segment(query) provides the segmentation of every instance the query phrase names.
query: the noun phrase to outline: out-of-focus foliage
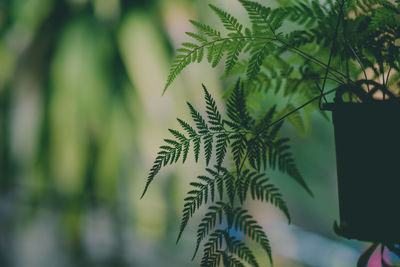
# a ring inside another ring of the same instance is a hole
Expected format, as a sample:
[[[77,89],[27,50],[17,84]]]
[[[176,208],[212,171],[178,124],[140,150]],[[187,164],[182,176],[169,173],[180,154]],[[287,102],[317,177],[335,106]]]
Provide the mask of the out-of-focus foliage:
[[[167,221],[174,220],[174,190],[161,187],[163,205],[141,202],[144,209],[159,209],[158,215],[148,215],[139,208],[139,177],[146,173],[141,167],[146,162],[149,145],[140,141],[145,133],[159,131],[149,121],[162,121],[157,112],[151,119],[145,102],[150,98],[150,91],[157,91],[166,77],[159,63],[168,61],[170,52],[166,30],[163,26],[161,1],[77,0],[14,0],[0,2],[0,266],[153,266],[161,264],[166,254],[170,258],[163,266],[183,265],[176,247],[164,246],[163,241],[171,239]],[[145,69],[154,71],[152,77],[146,77]],[[140,58],[149,51],[153,57]]]
[[[226,55],[224,79],[232,76],[231,71],[238,66],[233,75],[244,76],[244,87],[237,84],[225,94],[229,96],[226,103],[229,120],[222,119],[214,101],[204,86],[208,121],[188,102],[190,113],[196,125],[196,130],[190,124],[178,119],[188,136],[176,130],[169,130],[175,139],[164,139],[165,145],[161,146],[147,180],[142,197],[155,177],[164,166],[175,163],[182,157],[185,163],[192,142],[196,163],[199,158],[202,140],[206,166],[216,150],[216,170],[206,169],[214,177],[197,176],[201,181],[190,183],[193,187],[185,199],[182,222],[178,240],[192,215],[210,198],[213,203],[216,185],[220,196],[219,207],[211,206],[199,226],[196,253],[201,241],[209,234],[209,240],[205,245],[201,266],[243,266],[244,261],[253,266],[259,266],[250,249],[243,242],[235,249],[237,239],[230,234],[231,230],[239,230],[248,235],[246,226],[233,229],[233,221],[241,219],[241,209],[248,188],[246,184],[253,183],[251,177],[244,176],[246,166],[262,176],[267,168],[267,158],[269,171],[279,165],[279,170],[287,173],[310,192],[294,162],[285,139],[278,139],[283,119],[297,112],[290,120],[300,131],[304,130],[303,115],[309,120],[310,112],[299,115],[299,111],[306,107],[322,111],[321,100],[328,102],[325,95],[336,91],[336,102],[345,91],[351,102],[377,101],[375,94],[381,87],[381,98],[396,101],[397,87],[387,89],[400,71],[400,48],[398,44],[400,25],[397,20],[386,18],[400,16],[400,4],[377,0],[343,1],[328,1],[324,3],[317,0],[302,2],[292,1],[291,5],[272,8],[253,1],[238,0],[248,14],[251,29],[247,27],[230,12],[211,4],[209,6],[219,19],[227,33],[223,34],[213,25],[191,20],[198,32],[186,32],[192,42],[183,42],[176,52],[163,93],[186,67],[195,62],[201,63],[204,57],[215,68]],[[263,88],[264,96],[272,89],[271,80],[275,81],[274,95],[282,94],[289,99],[285,108],[278,107],[280,116],[274,119],[276,105],[266,115],[260,114],[260,110],[253,110],[258,116],[248,112],[246,98]],[[284,32],[281,27],[288,21],[293,22],[297,29]],[[224,160],[227,147],[231,148],[234,165]],[[335,83],[335,88],[324,93],[327,79]],[[267,251],[272,265],[271,252],[268,240],[265,235]],[[301,58],[301,64],[292,60],[291,53]],[[293,100],[297,95],[305,98],[300,102]],[[367,77],[366,68],[372,70],[373,74]],[[219,225],[215,223],[216,213],[220,219]],[[274,200],[266,196],[266,200],[274,204]],[[244,60],[238,61],[241,54],[245,54]],[[299,88],[299,84],[307,84],[305,88]],[[324,80],[319,87],[317,79]],[[265,239],[256,237],[257,243]],[[358,77],[364,73],[364,80]],[[241,202],[235,202],[235,195]],[[342,61],[346,67],[342,71]],[[213,149],[213,139],[217,143]],[[254,235],[250,235],[250,239],[254,240]],[[310,72],[315,76],[310,79]],[[390,76],[392,70],[396,75]],[[227,195],[224,199],[223,192]]]

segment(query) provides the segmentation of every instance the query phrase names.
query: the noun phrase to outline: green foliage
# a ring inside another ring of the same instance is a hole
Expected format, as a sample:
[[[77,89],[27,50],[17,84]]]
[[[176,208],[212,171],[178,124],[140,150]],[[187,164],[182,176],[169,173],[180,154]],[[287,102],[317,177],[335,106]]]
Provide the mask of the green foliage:
[[[287,138],[278,135],[286,117],[300,132],[305,133],[311,112],[319,107],[316,100],[321,99],[326,84],[353,87],[360,81],[353,81],[352,77],[366,76],[366,68],[372,69],[374,74],[370,79],[382,79],[384,85],[396,85],[400,69],[400,5],[398,0],[394,4],[384,0],[357,0],[337,1],[329,0],[323,5],[317,0],[298,1],[292,0],[278,0],[282,5],[273,9],[254,1],[238,0],[248,14],[251,28],[247,28],[231,14],[213,5],[209,5],[222,23],[227,33],[221,33],[211,26],[191,20],[198,33],[186,33],[193,41],[182,43],[172,64],[164,91],[169,87],[179,73],[192,62],[200,62],[206,58],[213,68],[226,56],[224,78],[239,77],[237,82],[226,94],[226,118],[221,115],[212,96],[203,84],[206,106],[206,118],[188,102],[189,110],[195,126],[177,119],[185,133],[169,129],[174,139],[165,139],[165,145],[161,146],[147,180],[143,194],[163,166],[177,162],[181,158],[185,162],[192,142],[195,161],[199,161],[201,148],[206,166],[212,164],[214,168],[206,168],[207,175],[198,176],[196,182],[189,183],[192,187],[185,200],[178,241],[194,213],[204,206],[208,208],[198,227],[194,259],[204,239],[210,237],[204,245],[201,266],[244,266],[244,262],[252,266],[258,266],[257,260],[245,242],[232,236],[230,231],[240,231],[264,250],[272,265],[272,252],[266,233],[249,212],[241,207],[249,200],[266,202],[280,209],[290,222],[291,218],[286,204],[278,190],[270,181],[265,172],[273,168],[289,176],[311,195],[310,190],[295,163]],[[274,107],[264,110],[257,116],[249,112],[246,102],[247,96],[255,92],[270,90],[289,98],[284,107]],[[286,23],[298,25],[292,32],[284,33],[279,30]],[[355,96],[355,101],[363,101],[361,96],[349,91]],[[329,57],[328,64],[319,58],[326,58],[327,53]],[[324,80],[322,90],[317,80]]]
[[[201,146],[204,150],[204,158],[207,166],[215,156],[216,165],[212,168],[206,168],[207,174],[198,176],[196,181],[190,183],[192,188],[184,199],[184,206],[180,229],[177,240],[178,242],[190,219],[201,207],[209,203],[208,209],[198,226],[195,256],[203,240],[210,234],[210,238],[203,249],[202,266],[215,266],[221,262],[230,262],[230,264],[238,264],[242,261],[247,262],[253,266],[258,266],[254,256],[248,247],[241,240],[236,240],[229,234],[231,230],[241,231],[261,246],[267,253],[271,260],[271,250],[268,239],[262,229],[241,206],[249,199],[269,203],[279,208],[290,221],[290,215],[286,204],[278,190],[270,181],[261,170],[262,165],[264,170],[268,165],[271,169],[276,168],[287,173],[309,191],[307,186],[299,173],[288,149],[287,139],[278,138],[278,132],[282,123],[274,124],[275,106],[257,120],[251,117],[248,111],[242,84],[238,81],[231,95],[227,101],[227,118],[223,118],[207,88],[203,85],[207,118],[204,117],[188,102],[189,111],[196,127],[179,119],[177,120],[187,135],[177,130],[169,130],[174,139],[165,139],[166,145],[161,146],[160,151],[152,168],[143,195],[162,166],[176,162],[181,158],[186,159],[192,142],[196,162],[199,158]],[[227,151],[233,156],[234,172],[228,168],[222,167]],[[223,245],[229,249],[223,253],[219,250]],[[213,230],[217,225],[221,227],[226,222],[227,229],[218,228]]]
[[[278,190],[274,185],[269,183],[269,179],[264,176],[266,175],[245,169],[242,174],[238,180],[239,184],[237,187],[239,196],[241,203],[242,203],[246,200],[248,191],[250,191],[252,199],[262,201],[269,202],[279,208],[285,215],[290,223],[290,217],[288,209],[285,202],[282,197]]]
[[[245,27],[231,14],[213,5],[209,7],[215,12],[227,31],[225,36],[212,27],[195,21],[191,21],[200,33],[187,33],[194,39],[194,43],[184,43],[178,53],[172,65],[165,90],[169,87],[177,75],[196,58],[199,63],[202,59],[197,54],[207,53],[208,60],[214,68],[226,53],[225,70],[225,76],[240,75],[247,90],[268,90],[275,85],[275,94],[284,89],[285,94],[298,95],[304,97],[292,97],[294,107],[303,103],[297,103],[315,92],[315,79],[322,78],[320,69],[326,70],[326,64],[320,61],[317,56],[325,54],[332,43],[335,36],[335,27],[340,11],[341,1],[328,1],[323,6],[318,0],[296,1],[283,1],[280,7],[272,9],[258,2],[245,0],[238,0],[248,14],[251,24],[251,30]],[[346,0],[343,9],[342,33],[335,37],[336,45],[332,47],[333,56],[337,66],[330,66],[327,78],[341,84],[349,81],[348,73],[337,69],[343,69],[342,62],[350,61],[352,75],[358,78],[365,68],[371,68],[375,75],[371,79],[378,77],[390,69],[400,71],[400,46],[395,43],[400,37],[400,10],[398,2],[392,3],[385,0]],[[289,63],[298,55],[303,62],[298,66],[307,66],[309,71],[305,72],[296,69]],[[288,33],[279,32],[281,26],[289,22],[301,26]],[[300,126],[299,120],[293,121],[296,127],[306,129],[307,125]],[[241,54],[248,54],[244,59],[239,60]],[[303,118],[303,123],[308,122],[309,118]],[[310,80],[310,71],[313,72],[313,78]],[[300,116],[307,116],[311,113],[305,113]],[[377,68],[377,62],[381,65]]]

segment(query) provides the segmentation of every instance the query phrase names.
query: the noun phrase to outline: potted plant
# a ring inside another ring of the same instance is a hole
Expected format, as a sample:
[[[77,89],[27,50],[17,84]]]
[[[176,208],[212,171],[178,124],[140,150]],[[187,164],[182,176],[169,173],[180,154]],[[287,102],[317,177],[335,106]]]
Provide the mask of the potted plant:
[[[290,219],[288,208],[282,196],[267,177],[268,170],[276,168],[290,176],[312,195],[293,158],[288,140],[280,135],[281,125],[286,118],[302,132],[311,110],[317,110],[326,117],[325,109],[333,111],[337,157],[341,225],[335,227],[337,233],[349,238],[371,241],[375,244],[360,257],[359,266],[366,265],[369,257],[379,242],[398,254],[399,232],[397,226],[400,220],[395,212],[399,173],[396,168],[400,140],[396,117],[400,109],[398,97],[400,63],[400,1],[372,0],[330,0],[323,4],[315,0],[286,5],[286,1],[278,1],[279,7],[272,9],[254,1],[238,0],[249,15],[251,26],[246,28],[234,16],[214,5],[210,5],[228,33],[224,35],[209,25],[191,20],[198,33],[186,33],[194,41],[182,43],[172,64],[164,92],[183,69],[194,62],[201,62],[206,58],[215,68],[226,54],[224,79],[228,81],[233,77],[240,77],[226,92],[227,117],[221,114],[207,88],[203,85],[206,107],[206,116],[202,116],[192,104],[187,104],[195,125],[177,119],[182,130],[169,129],[172,138],[165,139],[150,171],[142,197],[162,167],[188,158],[189,151],[193,149],[195,161],[199,160],[202,151],[207,167],[204,174],[200,174],[186,197],[178,241],[191,216],[208,203],[207,210],[198,228],[195,255],[201,244],[205,242],[201,266],[215,266],[222,263],[226,266],[243,266],[243,261],[258,267],[258,261],[245,242],[234,236],[233,231],[240,231],[264,248],[272,264],[272,254],[267,235],[243,206],[245,200],[257,200],[275,204]],[[266,93],[271,90],[288,98],[288,103],[283,106],[262,107],[256,112],[250,110],[246,100],[249,95]],[[294,23],[296,30],[284,31],[283,28],[292,28]],[[336,92],[336,98],[329,97]]]

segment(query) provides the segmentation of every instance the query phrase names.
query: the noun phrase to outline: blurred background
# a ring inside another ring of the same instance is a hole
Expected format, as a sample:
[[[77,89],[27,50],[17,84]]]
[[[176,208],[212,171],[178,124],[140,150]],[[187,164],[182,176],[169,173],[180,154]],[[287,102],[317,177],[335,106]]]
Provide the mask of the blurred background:
[[[198,266],[200,256],[191,262],[195,241],[196,217],[190,223],[179,244],[175,244],[179,226],[184,194],[196,175],[203,173],[203,163],[180,165],[162,170],[143,199],[139,199],[158,148],[168,133],[167,128],[177,128],[176,116],[188,120],[185,101],[191,101],[199,110],[203,107],[201,83],[205,83],[223,110],[221,99],[225,85],[219,81],[222,69],[212,69],[207,63],[190,66],[178,78],[164,96],[161,95],[175,47],[187,39],[184,31],[194,31],[188,20],[193,19],[218,26],[217,19],[207,7],[209,1],[177,0],[0,0],[0,266],[140,266]],[[290,226],[275,208],[259,203],[248,204],[271,240],[276,266],[354,266],[365,244],[340,238],[333,233],[333,223],[338,217],[334,140],[332,123],[315,113],[306,137],[301,137],[291,125],[285,125],[284,134],[291,137],[293,149],[301,171],[315,194],[314,198],[309,197],[296,183],[277,173],[270,173],[272,181],[280,187],[289,206],[293,222]],[[246,21],[244,10],[233,0],[219,0],[217,4]],[[259,251],[262,266],[268,266],[267,257]],[[268,106],[268,100],[259,98],[260,103]]]

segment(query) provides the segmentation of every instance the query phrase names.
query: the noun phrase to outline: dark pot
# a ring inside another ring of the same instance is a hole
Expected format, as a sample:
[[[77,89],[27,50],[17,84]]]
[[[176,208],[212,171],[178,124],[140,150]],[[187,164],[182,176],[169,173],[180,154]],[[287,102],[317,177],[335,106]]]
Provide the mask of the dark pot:
[[[366,241],[389,243],[400,243],[400,103],[378,102],[376,103],[338,103],[331,106],[334,128],[336,149],[340,218],[339,233],[348,238],[353,238]]]

